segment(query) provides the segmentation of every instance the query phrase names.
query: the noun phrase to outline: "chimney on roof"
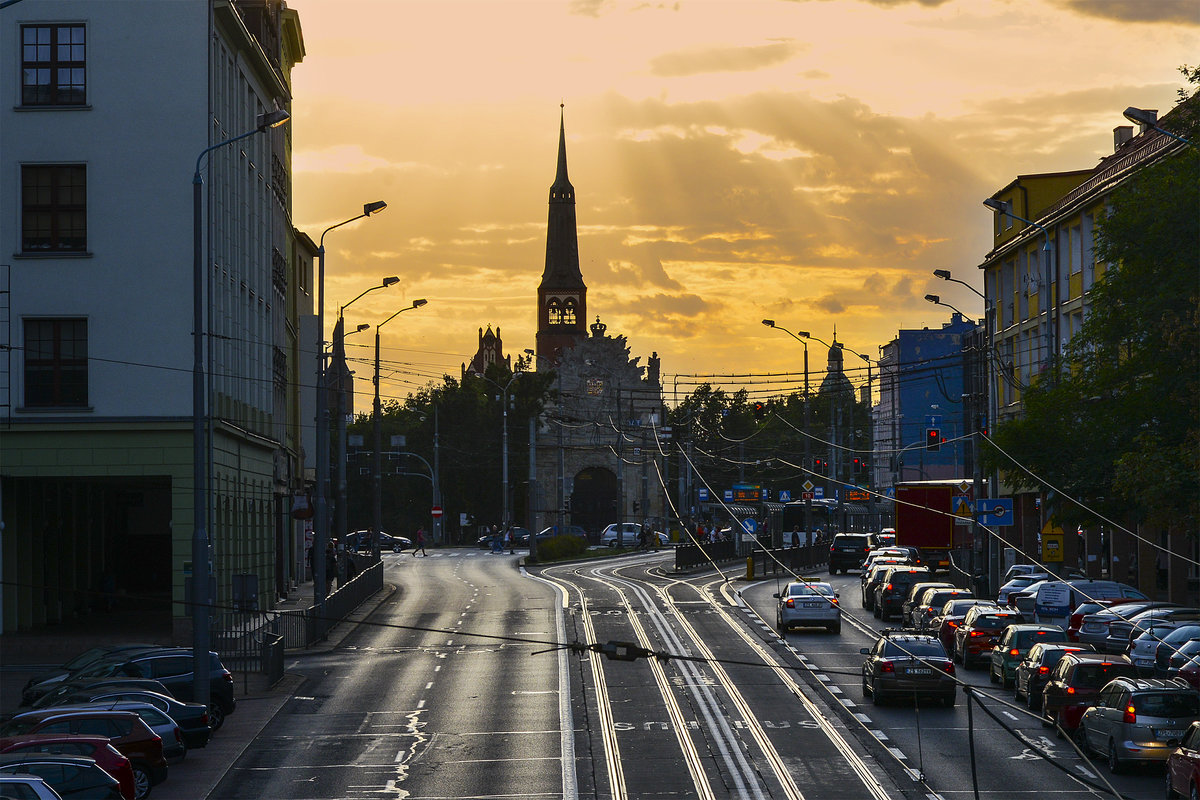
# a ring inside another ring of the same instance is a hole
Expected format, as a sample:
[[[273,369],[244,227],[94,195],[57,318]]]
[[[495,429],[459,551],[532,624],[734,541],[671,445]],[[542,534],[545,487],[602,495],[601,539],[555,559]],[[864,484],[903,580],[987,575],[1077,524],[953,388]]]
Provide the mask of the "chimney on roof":
[[[1114,152],[1118,151],[1128,142],[1133,138],[1133,126],[1118,126],[1113,129],[1114,145]]]

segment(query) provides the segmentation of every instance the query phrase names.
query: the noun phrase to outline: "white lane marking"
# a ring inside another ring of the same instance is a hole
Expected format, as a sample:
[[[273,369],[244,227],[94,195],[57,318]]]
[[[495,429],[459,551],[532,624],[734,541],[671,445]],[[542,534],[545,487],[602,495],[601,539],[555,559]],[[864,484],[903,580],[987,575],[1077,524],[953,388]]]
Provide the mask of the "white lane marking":
[[[400,763],[404,761],[407,751],[405,750],[399,750],[396,755],[393,763]]]
[[[443,667],[440,664],[435,666],[434,671],[435,673],[439,671]]]
[[[890,739],[884,731],[880,730],[871,729],[870,732],[874,736],[881,741],[886,741]]]
[[[898,759],[907,760],[906,756],[899,748],[893,747],[888,747],[888,750]]]
[[[868,725],[871,723],[871,719],[865,714],[861,713],[857,713],[853,715],[861,722]]]
[[[1020,719],[1019,717],[1006,710],[1002,710],[1001,714],[1002,713],[1009,718],[1014,721],[1019,721]]]
[[[425,700],[420,700],[417,705],[417,709],[423,709],[425,706]]]
[[[433,686],[433,682],[428,682],[425,686],[425,690],[430,690]]]

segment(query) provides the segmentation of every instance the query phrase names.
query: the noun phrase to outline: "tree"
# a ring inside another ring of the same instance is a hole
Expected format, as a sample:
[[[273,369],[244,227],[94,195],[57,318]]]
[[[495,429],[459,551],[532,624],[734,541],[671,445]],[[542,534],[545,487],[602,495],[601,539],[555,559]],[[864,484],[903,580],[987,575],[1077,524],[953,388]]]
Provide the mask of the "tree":
[[[1012,471],[1009,480],[1019,487],[1040,488],[1044,482],[1062,488],[1067,495],[1079,497],[1109,516],[1195,530],[1200,496],[1200,292],[1197,272],[1200,244],[1200,160],[1193,145],[1139,171],[1111,193],[1109,213],[1098,222],[1096,256],[1111,266],[1090,292],[1087,317],[1066,351],[1064,365],[1042,375],[1023,397],[1024,414],[994,432],[997,444],[1036,475]],[[1196,142],[1198,97],[1195,91],[1182,93],[1181,107],[1169,119],[1171,130]],[[1088,522],[1092,514],[1051,496],[1051,510],[1065,522]],[[1011,469],[1005,457],[992,453],[986,455],[994,468]],[[1193,85],[1200,84],[1200,70],[1186,67],[1182,70]]]

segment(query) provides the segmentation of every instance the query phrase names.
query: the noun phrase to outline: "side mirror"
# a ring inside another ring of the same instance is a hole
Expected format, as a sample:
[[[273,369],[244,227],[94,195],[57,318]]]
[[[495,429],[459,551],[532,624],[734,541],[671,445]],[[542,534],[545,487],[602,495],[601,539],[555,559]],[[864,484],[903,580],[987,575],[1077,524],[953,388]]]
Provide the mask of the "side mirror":
[[[774,599],[775,598],[779,598],[780,597],[780,593],[777,592],[773,594]]]
[[[863,647],[865,648],[860,648],[859,652],[863,655],[869,655],[870,653],[870,648],[867,648]]]
[[[840,592],[836,592],[835,590],[834,597],[836,598],[840,598]]]

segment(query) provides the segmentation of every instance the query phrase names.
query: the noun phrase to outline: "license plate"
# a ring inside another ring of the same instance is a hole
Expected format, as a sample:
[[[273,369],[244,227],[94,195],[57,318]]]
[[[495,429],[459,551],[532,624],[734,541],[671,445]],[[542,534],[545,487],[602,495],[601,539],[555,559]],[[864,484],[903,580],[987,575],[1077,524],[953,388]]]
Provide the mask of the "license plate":
[[[824,604],[820,602],[805,602],[802,607],[809,608],[820,608],[824,606]]]
[[[1181,729],[1158,729],[1156,732],[1156,738],[1165,739],[1177,739],[1182,737],[1185,731]]]
[[[906,670],[906,674],[917,675],[925,675],[932,674],[932,670],[929,668],[910,668]]]

